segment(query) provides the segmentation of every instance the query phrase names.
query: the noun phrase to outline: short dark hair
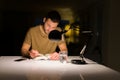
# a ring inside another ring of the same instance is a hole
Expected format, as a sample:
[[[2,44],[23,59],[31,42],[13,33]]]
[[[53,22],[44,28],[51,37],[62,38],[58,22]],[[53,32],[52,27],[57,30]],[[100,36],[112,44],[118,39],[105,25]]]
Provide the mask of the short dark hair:
[[[58,12],[54,10],[51,11],[47,13],[49,14],[46,15],[46,19],[50,18],[53,22],[58,22],[58,24],[61,20],[61,17],[59,13],[60,12]]]

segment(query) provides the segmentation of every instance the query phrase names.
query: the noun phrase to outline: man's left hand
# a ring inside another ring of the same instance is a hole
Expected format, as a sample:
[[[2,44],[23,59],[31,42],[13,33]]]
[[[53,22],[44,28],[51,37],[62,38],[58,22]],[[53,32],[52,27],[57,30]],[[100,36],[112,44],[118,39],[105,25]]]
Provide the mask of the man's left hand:
[[[59,53],[55,52],[51,54],[50,55],[50,60],[59,60]]]

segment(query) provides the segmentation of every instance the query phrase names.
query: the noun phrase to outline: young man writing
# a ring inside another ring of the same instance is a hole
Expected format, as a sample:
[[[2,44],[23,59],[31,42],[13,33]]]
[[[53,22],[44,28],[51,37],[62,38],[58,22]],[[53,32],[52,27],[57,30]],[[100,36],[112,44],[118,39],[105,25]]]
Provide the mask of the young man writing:
[[[49,33],[53,30],[57,30],[60,31],[62,30],[58,27],[59,21],[60,23],[61,18],[60,14],[56,11],[52,11],[50,12],[45,16],[43,20],[44,24],[42,25],[38,25],[35,27],[30,28],[27,33],[21,49],[21,52],[24,57],[36,58],[36,57],[48,54],[50,58],[50,59],[55,60],[59,59],[59,55],[56,51],[55,52],[57,45],[60,50],[61,51],[67,51],[67,47],[63,36],[62,39],[60,41],[56,41],[56,42],[49,39],[48,38]]]

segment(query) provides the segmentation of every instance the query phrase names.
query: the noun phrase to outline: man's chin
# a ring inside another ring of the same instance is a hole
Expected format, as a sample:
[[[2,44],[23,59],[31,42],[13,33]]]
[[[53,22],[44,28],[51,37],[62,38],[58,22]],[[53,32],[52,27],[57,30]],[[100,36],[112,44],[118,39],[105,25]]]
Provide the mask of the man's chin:
[[[51,32],[45,31],[46,34],[49,34]]]
[[[49,32],[45,33],[47,34],[51,33]]]

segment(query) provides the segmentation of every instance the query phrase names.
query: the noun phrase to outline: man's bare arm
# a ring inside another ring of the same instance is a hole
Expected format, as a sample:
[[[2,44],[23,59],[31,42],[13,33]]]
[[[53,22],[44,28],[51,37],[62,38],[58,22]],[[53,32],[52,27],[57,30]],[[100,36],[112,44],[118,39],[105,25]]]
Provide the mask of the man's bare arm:
[[[27,57],[29,57],[29,53],[30,45],[26,43],[23,43],[21,50],[22,56]]]
[[[66,44],[67,43],[61,43],[59,46],[60,51],[68,51]]]

